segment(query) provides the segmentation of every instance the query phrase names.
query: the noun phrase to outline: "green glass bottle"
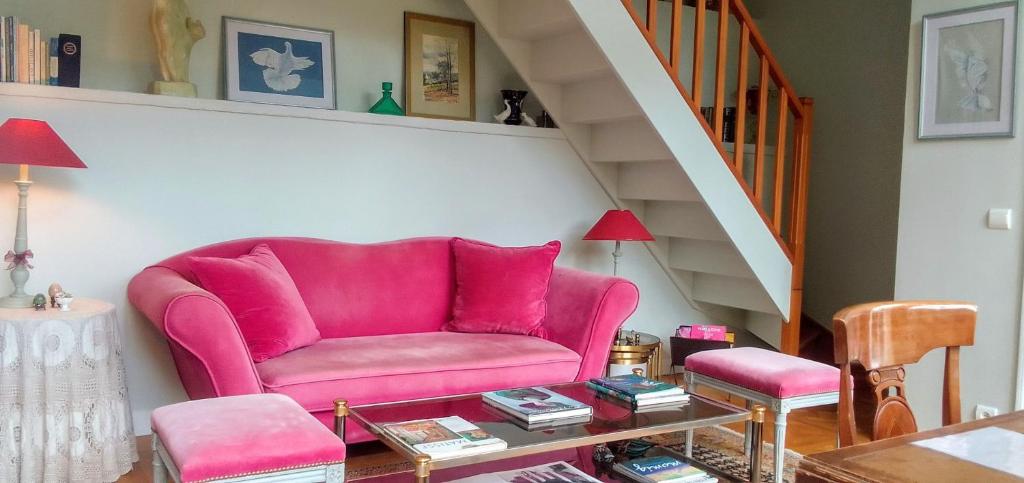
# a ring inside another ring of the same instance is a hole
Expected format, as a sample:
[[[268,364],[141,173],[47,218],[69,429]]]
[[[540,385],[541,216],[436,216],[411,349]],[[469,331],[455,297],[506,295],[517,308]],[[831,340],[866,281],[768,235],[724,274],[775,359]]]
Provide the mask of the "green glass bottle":
[[[383,82],[382,87],[383,93],[382,98],[369,109],[369,113],[404,116],[405,115],[404,111],[392,97],[392,82]]]

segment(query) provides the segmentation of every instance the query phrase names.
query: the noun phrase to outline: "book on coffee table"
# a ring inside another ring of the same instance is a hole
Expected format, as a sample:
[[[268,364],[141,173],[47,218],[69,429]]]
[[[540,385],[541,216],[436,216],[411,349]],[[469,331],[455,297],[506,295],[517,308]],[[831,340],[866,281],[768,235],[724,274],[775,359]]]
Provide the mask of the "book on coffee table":
[[[669,456],[654,456],[634,459],[613,465],[613,470],[635,481],[643,483],[705,483],[716,482],[717,478],[710,476],[707,472]]]
[[[439,460],[473,455],[506,449],[508,445],[505,441],[495,437],[473,424],[458,416],[441,418],[425,419],[383,425],[383,429],[393,435],[402,443],[417,452],[429,455],[432,459]]]
[[[631,374],[625,375],[592,379],[587,382],[587,386],[596,391],[606,395],[629,403],[634,408],[685,402],[689,400],[689,394],[679,387],[666,383]]]
[[[553,483],[558,482],[581,483],[600,483],[600,481],[586,474],[565,462],[559,462],[540,465],[527,468],[483,474],[456,480],[449,483],[517,483],[534,482]]]
[[[592,407],[543,387],[526,388],[487,392],[481,394],[484,402],[513,416],[529,423],[537,423],[562,419],[586,417],[592,414]]]

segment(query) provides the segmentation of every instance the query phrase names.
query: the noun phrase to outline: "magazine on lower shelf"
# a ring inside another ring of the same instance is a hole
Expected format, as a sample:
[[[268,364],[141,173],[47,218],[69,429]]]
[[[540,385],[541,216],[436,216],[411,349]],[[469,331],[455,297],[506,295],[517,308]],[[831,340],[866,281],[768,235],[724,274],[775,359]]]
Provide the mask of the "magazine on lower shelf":
[[[520,469],[483,474],[456,480],[449,483],[554,483],[558,482],[579,483],[600,483],[600,481],[584,473],[580,470],[565,462],[559,462],[546,464]]]
[[[569,418],[577,418],[592,415],[592,407],[543,387],[532,387],[488,392],[481,394],[484,402],[507,413],[530,423],[534,423]]]
[[[383,425],[383,429],[394,436],[405,445],[417,452],[429,455],[436,460],[467,456],[501,450],[507,448],[507,443],[458,416],[440,418],[424,419]]]
[[[669,456],[656,456],[634,459],[613,465],[613,470],[635,481],[643,483],[703,483],[718,482],[717,478],[700,469]]]

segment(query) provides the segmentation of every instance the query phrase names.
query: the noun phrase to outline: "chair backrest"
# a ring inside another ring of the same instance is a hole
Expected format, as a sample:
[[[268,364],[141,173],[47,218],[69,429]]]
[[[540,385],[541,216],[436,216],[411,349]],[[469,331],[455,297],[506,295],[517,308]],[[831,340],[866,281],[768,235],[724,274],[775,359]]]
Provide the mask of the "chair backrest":
[[[934,349],[946,347],[943,393],[943,425],[960,423],[959,346],[973,346],[977,307],[970,303],[949,301],[893,301],[863,304],[845,308],[834,315],[835,359],[841,370],[839,413],[840,446],[852,446],[856,432],[851,364],[858,363],[866,370],[877,405],[873,421],[872,440],[882,439],[918,431],[916,421],[906,399],[904,383],[905,375],[904,364],[916,363],[927,353]]]

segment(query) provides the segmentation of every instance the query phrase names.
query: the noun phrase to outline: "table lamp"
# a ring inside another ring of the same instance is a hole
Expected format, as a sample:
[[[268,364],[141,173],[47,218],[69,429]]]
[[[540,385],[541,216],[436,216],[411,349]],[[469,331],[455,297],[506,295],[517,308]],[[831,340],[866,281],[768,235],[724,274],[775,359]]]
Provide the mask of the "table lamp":
[[[29,259],[34,256],[27,246],[27,207],[28,191],[32,183],[29,179],[29,166],[38,166],[80,168],[87,168],[82,161],[53,130],[45,121],[11,118],[0,126],[0,164],[20,164],[20,176],[15,182],[18,189],[18,213],[14,249],[5,254],[4,261],[8,264],[14,289],[11,294],[0,299],[0,307],[11,308],[32,307],[33,296],[25,292],[25,285],[29,277]]]
[[[630,210],[608,210],[586,234],[582,239],[587,240],[615,240],[615,248],[612,253],[613,259],[613,274],[617,276],[617,268],[621,254],[621,241],[654,241],[655,239]]]

